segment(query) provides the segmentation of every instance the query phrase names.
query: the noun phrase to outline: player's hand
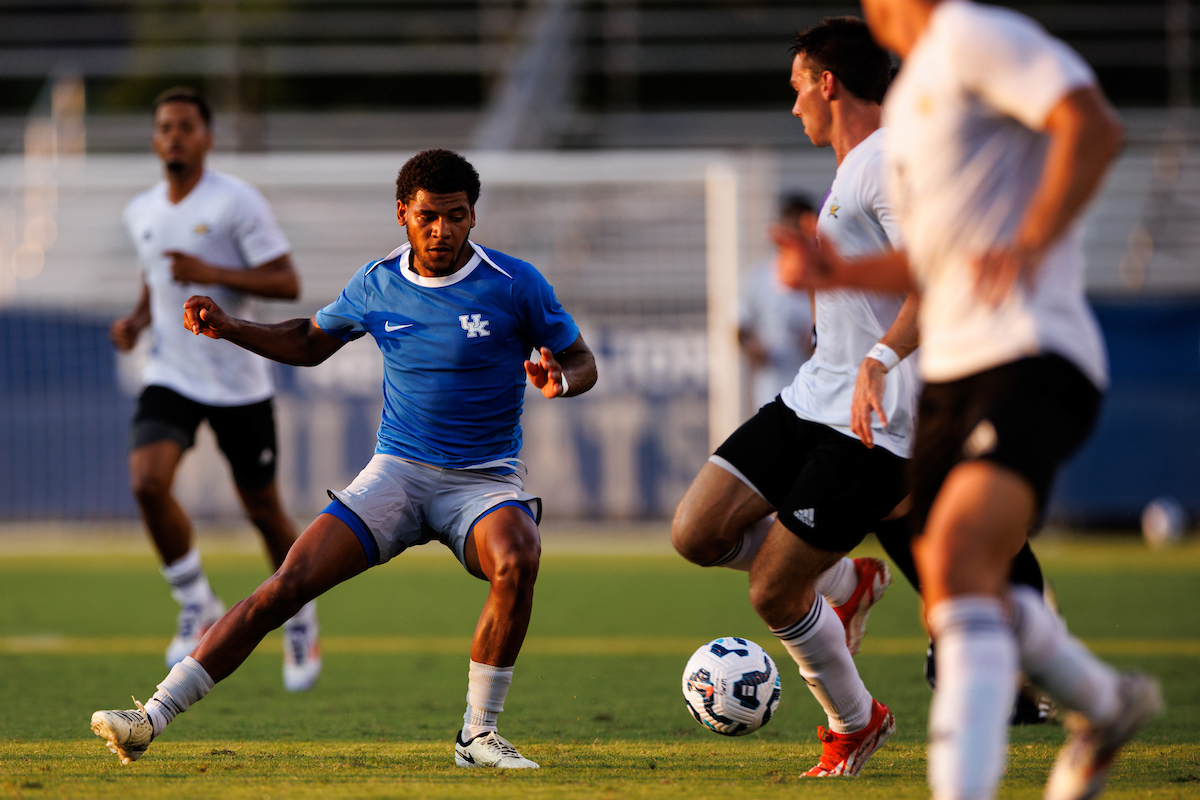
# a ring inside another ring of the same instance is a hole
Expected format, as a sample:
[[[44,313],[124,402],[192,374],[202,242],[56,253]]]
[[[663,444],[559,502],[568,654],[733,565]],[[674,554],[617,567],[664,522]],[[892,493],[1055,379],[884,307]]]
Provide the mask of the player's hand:
[[[126,316],[115,321],[110,328],[110,340],[119,351],[127,352],[133,349],[144,326],[134,316]]]
[[[885,367],[879,360],[867,357],[861,362],[853,394],[851,410],[851,430],[869,448],[873,448],[872,413],[877,415],[882,426],[886,427],[888,422],[883,403],[887,371]]]
[[[553,353],[546,347],[540,347],[540,359],[536,362],[526,359],[524,366],[529,382],[536,388],[540,390],[545,397],[550,398],[558,397],[564,394],[565,390],[562,383],[562,368],[555,358]]]
[[[1041,260],[1042,252],[1017,246],[989,250],[972,260],[975,271],[975,291],[980,300],[994,307],[999,306],[1008,299],[1017,283],[1021,280],[1029,289],[1035,285],[1036,270]]]
[[[191,255],[177,251],[167,251],[163,254],[171,259],[171,270],[174,279],[181,283],[187,283],[208,284],[217,282],[214,269],[204,261]]]
[[[794,228],[784,225],[776,225],[771,227],[771,236],[777,248],[777,275],[782,284],[796,290],[816,288],[825,288],[834,284],[834,279],[841,261],[835,247],[829,241],[814,242]]]
[[[185,327],[197,335],[204,335],[213,339],[223,338],[223,333],[227,332],[230,326],[231,318],[210,298],[206,296],[192,296],[184,304],[183,322]]]

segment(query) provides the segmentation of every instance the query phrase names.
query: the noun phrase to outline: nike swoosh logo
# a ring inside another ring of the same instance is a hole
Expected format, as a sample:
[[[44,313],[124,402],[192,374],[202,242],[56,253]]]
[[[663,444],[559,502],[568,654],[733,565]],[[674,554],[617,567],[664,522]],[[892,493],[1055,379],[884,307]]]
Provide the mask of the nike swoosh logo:
[[[412,323],[406,324],[398,324],[393,326],[389,323],[385,321],[384,330],[390,332],[414,326]]]
[[[465,760],[472,764],[476,763],[474,758],[470,754],[465,751],[459,751],[459,755]]]

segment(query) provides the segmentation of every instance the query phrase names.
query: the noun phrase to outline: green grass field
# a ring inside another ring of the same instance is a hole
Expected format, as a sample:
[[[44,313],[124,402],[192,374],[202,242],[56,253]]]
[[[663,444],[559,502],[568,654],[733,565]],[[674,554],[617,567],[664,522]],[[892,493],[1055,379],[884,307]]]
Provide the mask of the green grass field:
[[[501,721],[501,731],[544,769],[527,775],[455,769],[450,746],[463,709],[470,636],[487,586],[468,577],[448,554],[431,545],[337,588],[320,601],[326,670],[314,691],[293,697],[281,689],[279,638],[269,637],[242,669],[171,726],[141,761],[122,767],[87,727],[92,710],[129,707],[131,693],[144,701],[165,674],[162,659],[175,611],[147,548],[116,554],[0,553],[0,797],[321,797],[720,797],[735,789],[750,797],[926,798],[924,747],[929,696],[921,674],[924,644],[915,595],[900,580],[875,612],[859,663],[866,685],[895,712],[899,731],[857,779],[799,780],[819,754],[814,728],[825,720],[786,656],[747,605],[744,574],[692,567],[660,547],[626,552],[601,540],[584,549],[556,547],[554,526],[549,524],[533,623]],[[1116,798],[1200,798],[1200,544],[1155,554],[1133,539],[1099,538],[1042,541],[1038,548],[1072,629],[1114,664],[1148,670],[1161,677],[1169,706],[1117,762],[1108,796]],[[765,729],[737,740],[715,736],[692,721],[681,700],[680,675],[691,650],[719,634],[751,637],[768,648],[782,668],[783,694],[779,712]],[[1013,729],[1009,768],[1000,797],[1037,798],[1064,733],[1053,725]],[[228,603],[247,595],[266,575],[258,554],[209,549],[205,559],[213,585]]]

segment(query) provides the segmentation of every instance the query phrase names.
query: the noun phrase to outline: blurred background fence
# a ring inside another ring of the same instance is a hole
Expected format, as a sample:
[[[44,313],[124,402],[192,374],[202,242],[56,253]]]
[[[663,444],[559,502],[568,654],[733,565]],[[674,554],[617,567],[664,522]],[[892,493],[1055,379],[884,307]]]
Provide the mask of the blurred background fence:
[[[833,153],[811,147],[790,115],[787,45],[794,31],[831,13],[857,13],[857,6],[792,2],[637,0],[449,0],[434,6],[409,2],[41,0],[0,5],[0,280],[0,519],[132,517],[136,514],[126,479],[125,445],[140,356],[118,357],[107,342],[108,325],[131,307],[139,284],[133,254],[119,217],[127,199],[159,178],[159,165],[148,152],[150,100],[165,87],[183,82],[203,88],[217,103],[217,151],[210,165],[253,182],[269,199],[291,243],[304,286],[299,303],[259,303],[260,320],[307,315],[333,298],[355,269],[398,245],[392,184],[396,170],[417,148],[461,147],[484,177],[476,240],[530,261],[545,273],[599,355],[601,382],[593,393],[565,404],[528,397],[523,456],[550,515],[622,519],[667,516],[717,438],[748,413],[734,331],[738,275],[770,256],[765,231],[782,192],[822,195],[834,173]],[[1091,62],[1128,125],[1130,142],[1087,219],[1088,287],[1108,340],[1114,379],[1098,432],[1059,481],[1051,512],[1059,521],[1128,525],[1154,496],[1170,495],[1200,513],[1200,116],[1191,109],[1196,86],[1192,44],[1200,18],[1194,3],[1171,2],[1015,4],[1071,43]],[[278,369],[281,481],[290,510],[302,516],[324,505],[324,489],[345,484],[371,453],[379,410],[380,360],[372,342],[360,341],[317,369]],[[180,499],[198,516],[236,516],[236,501],[210,437],[204,437],[178,479]]]

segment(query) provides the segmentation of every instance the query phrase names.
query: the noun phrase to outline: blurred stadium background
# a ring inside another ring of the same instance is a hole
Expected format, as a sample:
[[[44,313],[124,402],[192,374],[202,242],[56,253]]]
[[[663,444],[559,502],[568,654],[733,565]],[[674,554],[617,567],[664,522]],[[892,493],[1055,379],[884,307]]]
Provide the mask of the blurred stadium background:
[[[132,306],[139,286],[134,254],[120,220],[126,200],[158,179],[159,165],[149,151],[150,100],[168,85],[189,84],[205,90],[216,103],[217,150],[209,164],[247,179],[265,192],[291,242],[304,287],[299,303],[260,303],[260,320],[306,316],[332,299],[354,269],[399,244],[393,212],[394,173],[412,152],[434,146],[464,150],[484,177],[476,240],[531,261],[548,276],[601,359],[598,389],[567,404],[528,397],[524,459],[552,517],[615,520],[666,518],[716,440],[748,413],[734,331],[738,275],[770,255],[765,233],[781,192],[822,195],[835,170],[832,152],[811,147],[790,112],[788,43],[794,31],[831,14],[858,13],[858,5],[784,0],[277,0],[6,0],[0,4],[0,521],[134,519],[126,468],[126,435],[137,387],[138,355],[117,357],[106,337],[110,322]],[[1196,516],[1200,508],[1200,117],[1197,113],[1200,5],[1183,0],[1014,2],[1090,60],[1128,125],[1129,143],[1087,219],[1088,287],[1108,340],[1114,380],[1098,431],[1060,479],[1050,513],[1062,524],[1133,527],[1150,499],[1172,495]],[[325,504],[324,489],[348,483],[373,449],[382,369],[373,342],[361,340],[318,369],[278,371],[282,485],[288,509],[302,519]],[[236,519],[237,504],[210,437],[188,458],[176,488],[187,509],[201,519]]]

